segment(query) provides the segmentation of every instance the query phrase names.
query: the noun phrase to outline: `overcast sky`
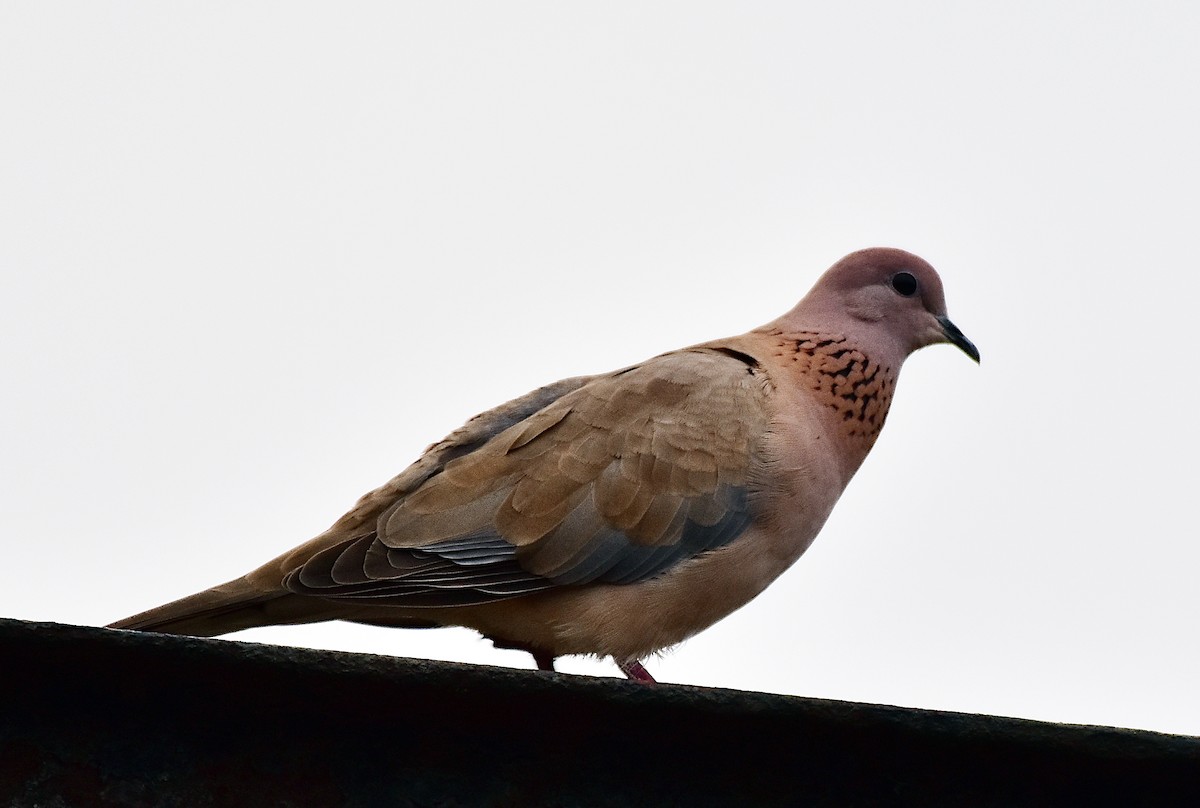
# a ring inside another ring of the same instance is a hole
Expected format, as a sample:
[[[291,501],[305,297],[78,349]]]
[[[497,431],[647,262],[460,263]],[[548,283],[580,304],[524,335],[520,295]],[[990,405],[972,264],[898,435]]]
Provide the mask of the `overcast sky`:
[[[1200,534],[1196,522],[1196,233],[1200,220],[1200,4],[1185,2],[843,3],[638,3],[5,3],[0,6],[0,502],[0,616],[99,625],[240,575],[315,534],[472,414],[559,377],[610,370],[672,348],[751,329],[790,308],[829,264],[858,247],[892,245],[918,252],[941,271],[952,318],[983,352],[979,368],[950,346],[927,348],[907,362],[886,430],[811,550],[756,601],[647,667],[661,680],[829,698],[1200,734]],[[530,667],[527,654],[497,650],[467,630],[417,632],[329,624],[246,631],[239,639]],[[571,659],[568,672],[619,676],[613,663]]]

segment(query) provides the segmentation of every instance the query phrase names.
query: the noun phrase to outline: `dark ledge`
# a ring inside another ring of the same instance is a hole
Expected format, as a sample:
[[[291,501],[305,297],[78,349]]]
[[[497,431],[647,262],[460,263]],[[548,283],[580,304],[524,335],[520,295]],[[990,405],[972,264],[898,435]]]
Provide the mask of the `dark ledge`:
[[[327,806],[556,805],[609,806],[671,805],[992,806],[1200,805],[1200,738],[668,685],[648,687],[617,681],[493,668],[0,620],[0,804],[23,806]]]

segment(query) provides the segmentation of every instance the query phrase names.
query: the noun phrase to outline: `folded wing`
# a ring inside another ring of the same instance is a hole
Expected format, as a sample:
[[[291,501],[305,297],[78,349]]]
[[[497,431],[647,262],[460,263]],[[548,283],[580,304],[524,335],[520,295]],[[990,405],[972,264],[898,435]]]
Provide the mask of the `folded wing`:
[[[770,382],[751,358],[735,351],[699,348],[668,354],[572,388],[519,421],[497,420],[495,432],[437,466],[419,485],[403,494],[357,535],[320,551],[284,579],[286,588],[300,594],[411,607],[461,606],[505,599],[557,587],[599,582],[626,584],[652,578],[687,559],[732,541],[753,521],[752,475],[768,425],[766,402]]]

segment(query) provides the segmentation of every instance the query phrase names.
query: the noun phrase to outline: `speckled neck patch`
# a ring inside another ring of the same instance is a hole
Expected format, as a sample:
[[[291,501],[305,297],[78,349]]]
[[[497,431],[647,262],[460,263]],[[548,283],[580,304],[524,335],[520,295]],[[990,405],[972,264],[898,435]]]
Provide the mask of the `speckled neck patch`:
[[[895,374],[891,367],[882,367],[840,335],[811,332],[802,332],[798,334],[780,335],[781,356],[799,364],[800,376],[820,400],[839,415],[847,436],[873,443],[884,425],[895,385]]]

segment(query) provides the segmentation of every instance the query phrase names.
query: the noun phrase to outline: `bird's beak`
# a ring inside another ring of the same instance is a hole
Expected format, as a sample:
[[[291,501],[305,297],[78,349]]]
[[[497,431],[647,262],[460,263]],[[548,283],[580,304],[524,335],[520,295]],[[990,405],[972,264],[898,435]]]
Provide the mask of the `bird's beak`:
[[[978,350],[974,344],[965,336],[959,328],[950,321],[948,317],[940,315],[937,319],[948,342],[953,344],[958,347],[971,358],[978,363],[980,362],[980,355]]]

